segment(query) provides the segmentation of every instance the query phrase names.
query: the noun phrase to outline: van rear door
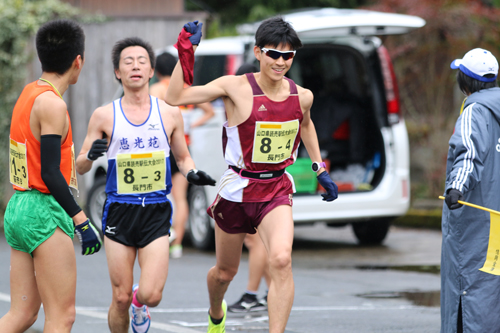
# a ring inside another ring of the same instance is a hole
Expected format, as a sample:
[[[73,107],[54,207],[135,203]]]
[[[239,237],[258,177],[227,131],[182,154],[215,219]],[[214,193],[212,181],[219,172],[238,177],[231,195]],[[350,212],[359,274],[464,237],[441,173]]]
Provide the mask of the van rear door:
[[[305,38],[310,39],[350,35],[369,36],[380,35],[403,34],[417,28],[423,27],[426,22],[420,17],[408,15],[391,13],[386,13],[366,10],[327,8],[296,12],[283,15],[284,20],[290,22],[298,34],[301,39]],[[261,22],[245,24],[238,26],[238,32],[241,34],[254,34]]]

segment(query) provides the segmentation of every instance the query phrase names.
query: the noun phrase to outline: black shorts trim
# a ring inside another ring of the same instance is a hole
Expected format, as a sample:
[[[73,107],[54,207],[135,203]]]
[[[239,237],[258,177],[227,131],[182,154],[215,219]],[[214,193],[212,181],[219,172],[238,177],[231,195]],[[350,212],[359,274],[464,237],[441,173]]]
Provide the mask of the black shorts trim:
[[[172,208],[170,201],[145,205],[113,202],[107,200],[104,207],[103,220],[103,232],[105,236],[112,240],[127,246],[142,248],[158,238],[163,236],[170,235]]]

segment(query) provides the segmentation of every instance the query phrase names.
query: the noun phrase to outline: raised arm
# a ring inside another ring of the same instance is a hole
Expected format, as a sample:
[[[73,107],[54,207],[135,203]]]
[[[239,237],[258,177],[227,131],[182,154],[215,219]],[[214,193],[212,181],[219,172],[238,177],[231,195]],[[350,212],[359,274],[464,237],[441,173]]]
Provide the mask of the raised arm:
[[[218,78],[204,86],[192,86],[184,87],[184,82],[191,86],[192,77],[194,66],[194,53],[201,39],[202,24],[197,21],[193,22],[189,22],[181,29],[176,46],[178,50],[179,60],[173,71],[167,92],[166,101],[168,104],[177,106],[191,104],[200,104],[205,102],[209,102],[218,98],[226,95],[222,82]]]
[[[184,77],[180,62],[178,62],[172,74],[169,86],[166,96],[166,102],[171,105],[180,106],[178,105],[199,104],[212,101],[218,98],[227,96],[226,87],[231,78],[230,76],[224,76],[214,80],[203,86],[190,86],[184,87]]]

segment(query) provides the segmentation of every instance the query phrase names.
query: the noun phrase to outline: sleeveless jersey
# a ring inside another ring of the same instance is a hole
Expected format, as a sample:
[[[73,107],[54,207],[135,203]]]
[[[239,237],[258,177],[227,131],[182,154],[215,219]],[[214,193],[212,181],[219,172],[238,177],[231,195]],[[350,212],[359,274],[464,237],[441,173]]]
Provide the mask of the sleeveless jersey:
[[[144,123],[137,125],[133,124],[127,119],[121,106],[121,98],[113,101],[114,122],[113,129],[107,153],[108,163],[106,190],[109,200],[113,202],[140,204],[149,204],[169,201],[166,196],[170,193],[171,186],[170,155],[170,147],[167,134],[164,129],[157,98],[150,96],[151,106],[148,118]]]
[[[252,72],[245,74],[253,90],[253,102],[251,114],[247,120],[236,126],[229,127],[226,121],[223,126],[223,151],[225,160],[228,164],[239,168],[257,172],[281,170],[294,163],[296,159],[297,151],[300,141],[300,124],[303,118],[303,114],[301,109],[296,85],[293,81],[285,77],[290,86],[290,95],[286,100],[279,102],[273,101],[266,96],[258,85]],[[221,178],[219,189],[219,194],[227,200],[235,202],[260,202],[269,201],[275,197],[294,193],[295,189],[292,176],[286,171],[281,177],[265,180],[259,180],[241,177],[231,169],[228,169]]]
[[[21,191],[35,189],[43,193],[50,193],[41,177],[41,160],[40,143],[34,136],[30,127],[30,116],[35,99],[44,92],[51,91],[58,96],[57,92],[51,86],[39,85],[36,81],[27,85],[23,90],[15,105],[12,116],[9,142],[10,146],[9,153],[10,153],[9,164],[10,181],[14,189]],[[74,147],[72,139],[72,133],[71,122],[69,122],[68,132],[64,141],[61,146],[61,156],[60,169],[68,185],[77,189],[77,181],[76,176]],[[68,119],[69,121],[69,115],[66,111]]]

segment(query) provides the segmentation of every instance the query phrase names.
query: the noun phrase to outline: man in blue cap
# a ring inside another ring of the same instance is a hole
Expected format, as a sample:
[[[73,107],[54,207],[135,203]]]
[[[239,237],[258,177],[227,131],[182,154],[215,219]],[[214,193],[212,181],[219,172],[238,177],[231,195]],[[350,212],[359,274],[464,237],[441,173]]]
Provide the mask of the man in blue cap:
[[[461,59],[454,60],[451,64],[451,69],[458,69],[457,82],[462,92],[467,96],[449,143],[445,188],[445,203],[442,214],[442,233],[443,237],[441,267],[441,332],[498,332],[500,327],[500,303],[497,298],[500,293],[500,276],[481,271],[486,258],[490,234],[490,213],[460,204],[459,200],[476,204],[500,211],[500,202],[498,195],[500,184],[500,90],[497,86],[498,64],[497,59],[487,50],[477,48],[470,51]]]

